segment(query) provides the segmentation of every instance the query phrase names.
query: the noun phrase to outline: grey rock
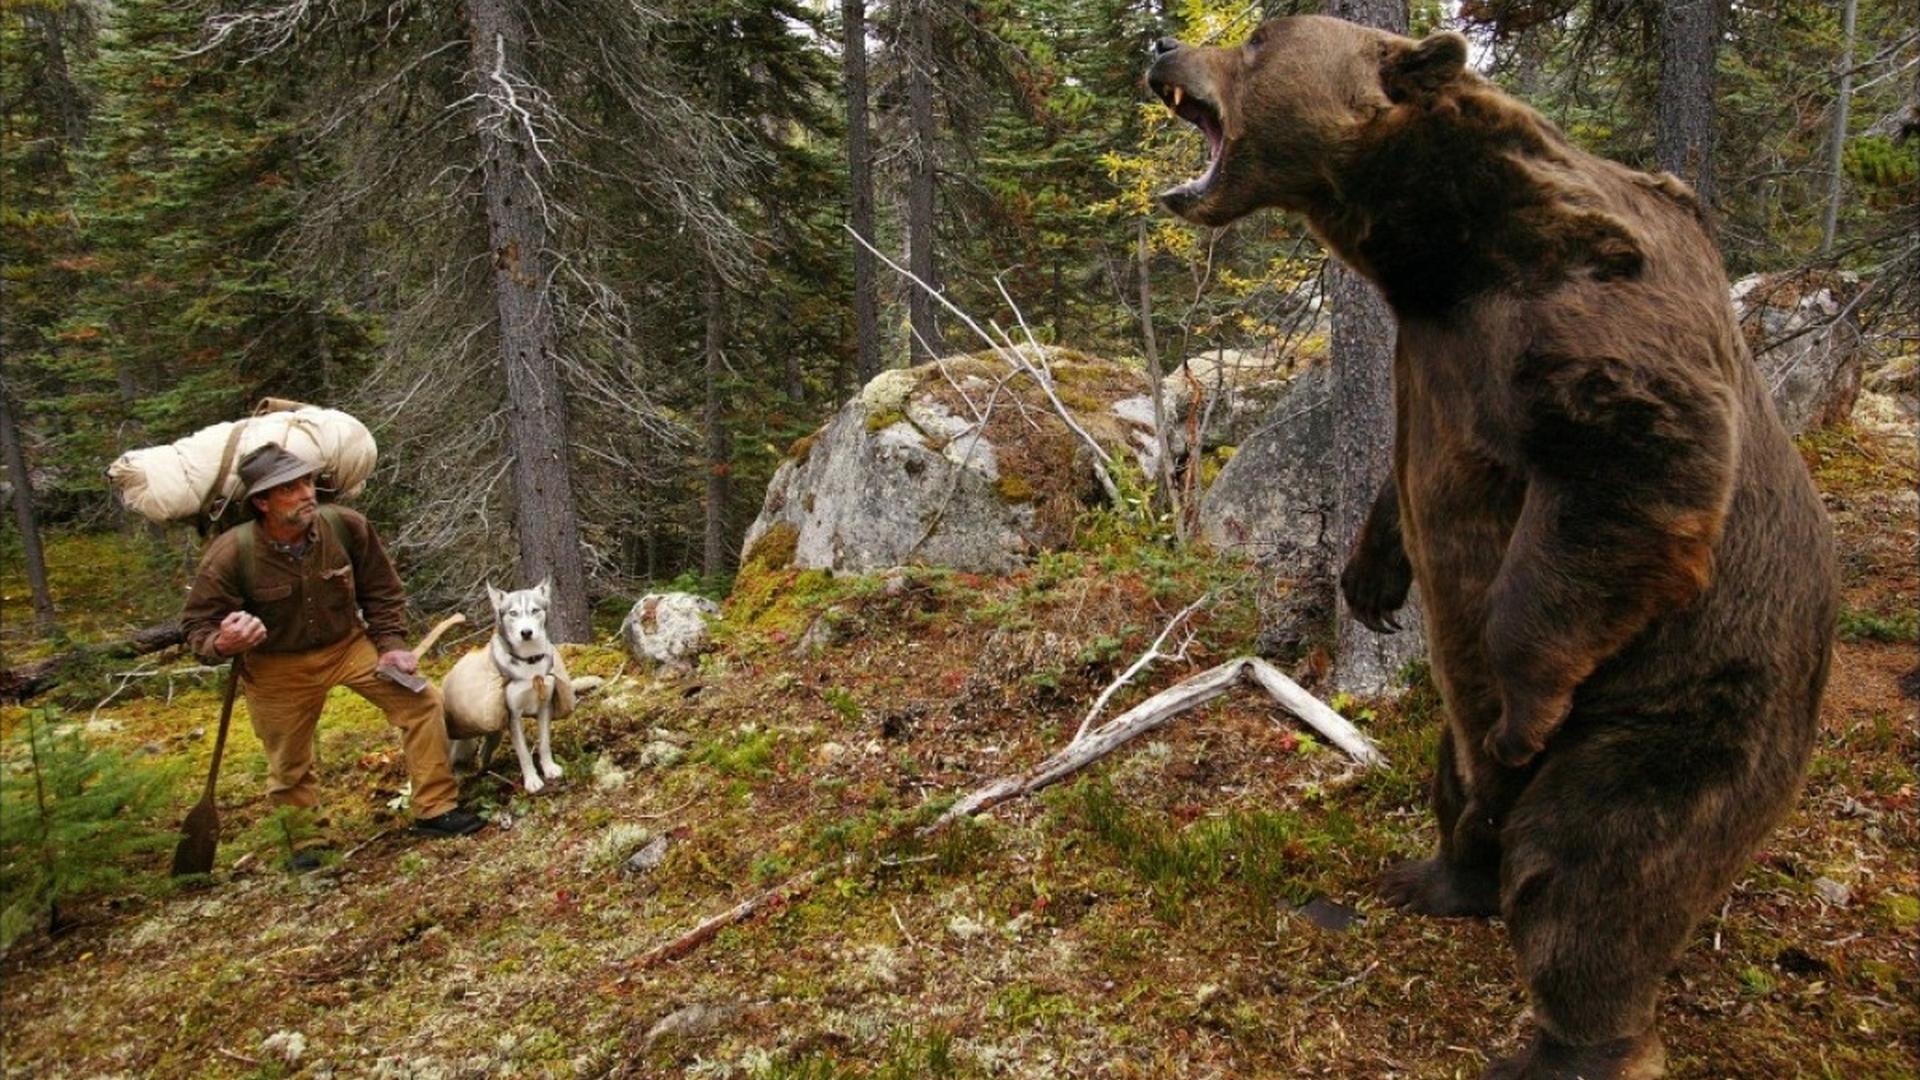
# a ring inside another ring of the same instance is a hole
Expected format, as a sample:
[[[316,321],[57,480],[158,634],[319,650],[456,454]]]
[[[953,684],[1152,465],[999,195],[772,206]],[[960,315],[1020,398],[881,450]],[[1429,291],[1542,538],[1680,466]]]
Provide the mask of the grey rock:
[[[664,860],[669,842],[667,835],[662,834],[633,854],[625,861],[622,867],[623,872],[632,875],[644,874],[660,866]]]
[[[720,617],[720,607],[712,600],[689,593],[670,592],[648,594],[635,603],[622,624],[621,636],[631,656],[641,662],[672,668],[688,668],[710,640],[708,621]]]
[[[1075,500],[1095,485],[1079,444],[1026,375],[1006,379],[1007,365],[992,356],[961,356],[881,373],[774,472],[759,515],[745,536],[746,562],[860,573],[909,564],[939,565],[978,572],[1003,573],[1021,565],[1030,553],[1063,543],[1071,513],[1049,515],[1041,509],[1053,499]],[[1081,423],[1112,452],[1130,442],[1130,423],[1087,401],[1088,388],[1140,387],[1145,379],[1132,369],[1052,349],[1048,354],[1063,386],[1071,374]],[[1046,475],[1021,475],[1009,462],[1057,471]],[[1073,476],[1034,463],[1073,461]]]
[[[1746,276],[1732,286],[1731,295],[1739,321],[1782,419],[1791,434],[1847,420],[1861,388],[1863,353],[1861,328],[1849,305],[1860,289],[1853,275],[1785,273]]]
[[[1242,443],[1203,497],[1199,518],[1200,537],[1217,549],[1253,555],[1280,577],[1308,578],[1328,573],[1333,558],[1329,537],[1336,491],[1331,461],[1333,442],[1332,372],[1329,365],[1318,365],[1294,377],[1279,396],[1263,427]]]

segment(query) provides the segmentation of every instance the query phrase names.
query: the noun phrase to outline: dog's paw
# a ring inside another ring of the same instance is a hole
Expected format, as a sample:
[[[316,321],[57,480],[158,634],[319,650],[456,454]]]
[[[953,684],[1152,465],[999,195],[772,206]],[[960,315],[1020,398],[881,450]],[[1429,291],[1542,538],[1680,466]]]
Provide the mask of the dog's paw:
[[[523,776],[523,787],[528,794],[537,794],[544,789],[545,783],[540,777],[530,773]]]
[[[558,780],[564,776],[564,770],[557,762],[546,762],[541,765],[541,770],[546,780]]]

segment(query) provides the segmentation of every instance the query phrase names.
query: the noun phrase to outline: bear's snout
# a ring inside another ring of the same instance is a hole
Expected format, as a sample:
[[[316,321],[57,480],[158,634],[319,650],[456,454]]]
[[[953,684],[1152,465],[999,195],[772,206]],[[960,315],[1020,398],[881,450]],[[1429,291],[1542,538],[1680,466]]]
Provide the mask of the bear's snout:
[[[1154,42],[1152,49],[1153,53],[1156,58],[1181,48],[1182,44],[1178,39],[1171,37],[1163,37]]]

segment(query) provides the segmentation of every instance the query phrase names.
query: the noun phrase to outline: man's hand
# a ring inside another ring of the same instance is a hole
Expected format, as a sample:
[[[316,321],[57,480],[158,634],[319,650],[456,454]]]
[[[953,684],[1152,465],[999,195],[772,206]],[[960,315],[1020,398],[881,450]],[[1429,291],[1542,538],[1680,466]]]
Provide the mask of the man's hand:
[[[222,656],[229,657],[248,651],[260,644],[267,637],[267,629],[261,620],[248,612],[236,610],[228,614],[221,622],[213,642],[213,649]]]
[[[415,674],[418,669],[417,656],[410,650],[402,648],[388,651],[380,655],[376,666],[386,666],[406,674]]]

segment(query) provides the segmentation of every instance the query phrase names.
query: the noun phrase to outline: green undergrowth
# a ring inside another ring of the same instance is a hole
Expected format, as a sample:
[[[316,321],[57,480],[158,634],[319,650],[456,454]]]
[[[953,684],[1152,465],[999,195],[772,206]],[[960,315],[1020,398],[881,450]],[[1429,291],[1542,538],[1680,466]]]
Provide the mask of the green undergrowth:
[[[98,532],[59,528],[42,530],[42,543],[55,615],[54,631],[44,634],[36,627],[24,556],[17,529],[0,529],[0,635],[0,651],[10,666],[63,652],[76,646],[116,640],[129,632],[178,615],[178,599],[191,571],[184,530],[155,535],[145,531]]]
[[[1092,835],[1109,852],[1133,872],[1150,893],[1153,913],[1164,922],[1179,923],[1195,900],[1231,888],[1238,891],[1246,909],[1257,919],[1280,903],[1297,904],[1309,898],[1316,889],[1315,857],[1329,846],[1350,843],[1354,824],[1338,812],[1325,813],[1312,821],[1297,813],[1254,810],[1204,816],[1181,827],[1163,815],[1136,807],[1117,797],[1111,783],[1098,777],[1075,784],[1055,803],[1069,820]]]

